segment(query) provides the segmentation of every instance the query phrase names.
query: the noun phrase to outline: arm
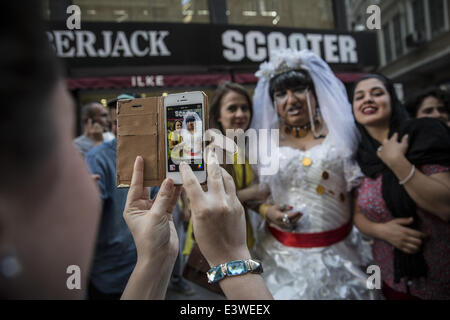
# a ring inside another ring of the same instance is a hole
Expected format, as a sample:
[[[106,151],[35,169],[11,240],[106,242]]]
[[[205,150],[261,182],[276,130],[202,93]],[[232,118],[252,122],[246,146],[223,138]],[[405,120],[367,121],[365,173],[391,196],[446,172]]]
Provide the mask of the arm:
[[[260,184],[255,184],[243,189],[237,191],[237,196],[239,200],[243,203],[247,201],[256,200],[260,200],[262,201],[266,199],[269,194],[269,190],[266,189],[268,188],[260,188]]]
[[[437,216],[446,222],[450,222],[450,186],[448,185],[450,181],[450,172],[446,172],[434,174],[431,176],[427,176],[418,170],[415,170],[413,177],[403,186],[409,195],[418,206]],[[404,179],[411,172],[412,164],[404,157],[392,164],[391,170],[392,170],[399,180]]]
[[[369,220],[361,211],[355,198],[354,205],[354,210],[353,221],[355,225],[362,233],[374,238],[386,241],[396,248],[403,251],[403,252],[412,254],[419,251],[423,241],[426,237],[426,235],[418,231],[412,229],[405,226],[411,224],[414,220],[411,218],[398,218],[385,223],[379,223]]]
[[[150,259],[144,261],[139,259],[129,279],[121,298],[123,300],[135,300],[144,299],[149,300],[151,299],[164,300],[174,263],[162,256],[155,256]]]
[[[272,300],[273,298],[267,288],[263,278],[260,274],[248,273],[240,276],[230,277],[225,278],[219,282],[221,288],[226,295],[228,299],[235,300],[250,300],[254,299],[263,300]]]
[[[446,222],[450,221],[450,173],[447,172],[435,174],[431,176],[427,176],[416,169],[414,174],[410,180],[403,185],[405,189],[414,202],[420,207],[437,216]],[[406,178],[412,170],[412,164],[406,159],[405,154],[408,147],[407,140],[407,134],[403,137],[401,143],[397,142],[397,134],[395,134],[389,139],[384,139],[382,150],[377,153],[380,158],[393,172],[400,181]]]
[[[97,185],[99,189],[101,198],[103,203],[110,195],[107,187],[105,181],[108,174],[106,167],[103,161],[99,157],[97,153],[87,152],[85,155],[85,162],[91,175],[91,177]]]
[[[178,252],[178,238],[172,218],[172,213],[180,192],[180,187],[175,187],[172,180],[167,179],[162,183],[161,188],[153,202],[149,200],[149,188],[143,188],[144,162],[142,157],[137,157],[134,167],[130,189],[128,193],[124,214],[124,218],[129,228],[135,242],[137,251],[137,262],[123,294],[121,299],[164,299],[171,274]]]
[[[236,195],[235,185],[232,178],[224,169],[220,168],[214,152],[210,152],[208,157],[207,176],[208,191],[204,192],[190,167],[183,163],[179,165],[185,190],[190,201],[195,237],[201,251],[211,267],[235,260],[244,260],[251,257],[246,243],[246,226],[244,210]],[[228,299],[273,299],[262,278],[259,274],[248,273],[240,276],[228,277],[218,282]]]
[[[359,206],[356,203],[356,199],[353,214],[353,222],[358,229],[364,234],[370,237],[379,239],[384,240],[384,237],[382,236],[382,232],[380,232],[380,226],[383,224],[379,223],[373,222],[364,216],[360,210]]]
[[[264,204],[259,207],[259,212],[262,217],[268,222],[276,225],[284,229],[290,230],[297,222],[301,218],[303,214],[297,211],[292,211],[293,207],[288,205],[281,206],[277,204],[275,205],[270,205]],[[286,213],[289,220],[289,223],[284,222],[283,219]]]
[[[174,147],[178,142],[176,141],[169,140],[169,149],[173,149]]]

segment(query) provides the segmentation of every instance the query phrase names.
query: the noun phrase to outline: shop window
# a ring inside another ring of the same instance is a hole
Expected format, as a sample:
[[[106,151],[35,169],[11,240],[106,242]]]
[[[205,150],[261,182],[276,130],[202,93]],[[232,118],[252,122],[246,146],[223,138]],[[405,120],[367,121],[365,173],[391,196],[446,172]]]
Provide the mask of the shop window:
[[[397,58],[403,54],[403,43],[401,25],[401,18],[400,14],[396,14],[393,19],[394,40],[394,44],[395,54]]]
[[[392,55],[391,40],[389,24],[385,24],[382,29],[383,31],[383,37],[384,43],[385,55],[386,63],[388,63],[392,61]]]
[[[446,27],[447,31],[450,30],[450,1],[448,0],[447,1],[447,14],[446,12],[447,16],[447,23]]]
[[[209,13],[208,0],[137,0],[133,1],[115,0],[72,0],[72,3],[79,6],[82,14],[81,17],[82,21],[105,22],[149,22],[196,23],[210,23]],[[60,0],[45,0],[45,8],[49,8],[48,2],[54,2]],[[44,12],[44,16],[49,16],[49,14]]]
[[[301,28],[334,29],[334,18],[333,14],[332,1],[326,0],[285,0],[281,1],[277,0],[227,0],[227,15],[229,24],[244,25],[276,26],[280,27]]]
[[[406,38],[406,46],[409,48],[414,48],[419,46],[423,44],[427,39],[427,24],[425,14],[425,0],[413,0],[409,2],[408,11],[408,21],[409,23],[408,34]]]
[[[413,11],[414,30],[417,32],[421,32],[425,33],[426,27],[424,9],[424,1],[422,0],[413,0],[412,2],[411,0],[412,13]]]
[[[428,2],[429,8],[430,20],[432,37],[433,37],[439,34],[444,28],[444,13],[445,15],[444,6],[444,0],[429,0]]]

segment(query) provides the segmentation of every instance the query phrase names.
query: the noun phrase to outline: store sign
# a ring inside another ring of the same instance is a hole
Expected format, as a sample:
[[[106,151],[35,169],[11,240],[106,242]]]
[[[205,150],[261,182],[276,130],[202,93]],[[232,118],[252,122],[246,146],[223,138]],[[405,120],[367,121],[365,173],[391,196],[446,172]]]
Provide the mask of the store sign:
[[[131,79],[131,87],[140,87],[138,88],[151,87],[164,86],[164,76],[162,75],[152,76],[154,75],[150,75],[145,76],[132,76]]]
[[[252,30],[244,34],[238,30],[226,30],[222,35],[223,54],[224,58],[231,62],[240,61],[246,59],[256,62],[260,62],[266,60],[271,52],[278,49],[292,48],[297,50],[310,49],[323,58],[327,63],[358,63],[358,56],[356,48],[356,41],[354,37],[350,35],[322,34],[312,33],[303,34],[295,32],[287,35],[281,32],[275,31],[265,35],[264,32]]]
[[[83,58],[87,57],[92,58],[98,57],[103,58],[122,58],[152,56],[170,56],[171,54],[163,40],[169,35],[169,31],[165,30],[158,31],[146,30],[139,30],[132,32],[128,37],[125,32],[121,31],[116,32],[109,30],[102,31],[98,37],[93,31],[77,30],[72,31],[66,30],[56,30],[52,32],[47,32],[48,38],[53,45],[57,55],[63,58]]]
[[[364,67],[377,67],[378,61],[375,34],[370,32],[345,33],[323,30],[304,30],[285,28],[234,26],[221,26],[206,24],[158,24],[136,23],[91,23],[85,22],[82,30],[66,30],[63,24],[51,25],[47,33],[48,38],[58,56],[65,59],[70,67],[107,66],[165,65],[216,66],[253,67],[268,59],[270,52],[281,48],[310,49],[320,56],[331,65],[342,65],[355,70]]]

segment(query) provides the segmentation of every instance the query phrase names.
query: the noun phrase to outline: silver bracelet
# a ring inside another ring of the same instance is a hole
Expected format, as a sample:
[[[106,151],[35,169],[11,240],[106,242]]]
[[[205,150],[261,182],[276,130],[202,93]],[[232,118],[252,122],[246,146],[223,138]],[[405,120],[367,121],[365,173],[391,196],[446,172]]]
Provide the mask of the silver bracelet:
[[[408,182],[413,176],[415,172],[415,167],[413,164],[411,170],[409,174],[404,180],[400,181],[399,182],[400,185],[402,185]]]

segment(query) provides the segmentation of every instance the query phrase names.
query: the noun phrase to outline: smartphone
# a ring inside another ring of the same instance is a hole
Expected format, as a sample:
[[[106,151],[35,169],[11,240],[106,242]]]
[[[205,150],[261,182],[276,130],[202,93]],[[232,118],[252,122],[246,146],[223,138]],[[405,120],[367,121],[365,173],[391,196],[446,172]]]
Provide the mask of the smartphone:
[[[200,184],[206,182],[206,171],[204,158],[205,146],[204,138],[205,126],[205,102],[206,96],[202,91],[168,94],[164,99],[164,118],[165,128],[166,154],[166,177],[172,179],[176,185],[182,183],[179,166],[181,162],[185,162],[190,165]]]

